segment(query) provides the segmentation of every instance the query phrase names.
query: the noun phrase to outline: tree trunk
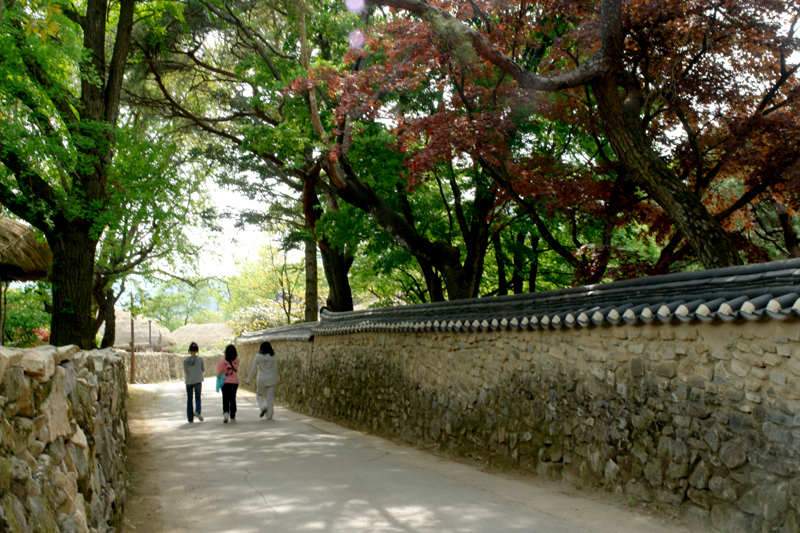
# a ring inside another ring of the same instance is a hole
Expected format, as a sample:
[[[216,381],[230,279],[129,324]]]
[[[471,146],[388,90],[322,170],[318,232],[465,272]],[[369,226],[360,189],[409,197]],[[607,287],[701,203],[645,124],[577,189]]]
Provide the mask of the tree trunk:
[[[671,218],[705,268],[715,268],[742,264],[741,260],[728,235],[696,196],[653,150],[645,137],[639,122],[638,113],[626,108],[621,98],[614,76],[608,75],[599,78],[592,84],[603,126],[614,152],[632,180],[650,195]]]
[[[512,288],[515,294],[519,294],[523,293],[523,279],[524,258],[523,249],[525,241],[525,232],[519,232],[516,237],[516,246],[513,251],[513,261],[514,267],[512,277]]]
[[[504,251],[503,251],[499,232],[492,232],[491,237],[491,241],[493,245],[498,274],[498,287],[497,292],[498,296],[503,296],[508,294],[508,288],[505,271],[505,262]]]
[[[53,308],[50,343],[56,346],[74,344],[83,349],[90,349],[95,347],[92,331],[92,295],[94,262],[97,240],[90,236],[91,223],[79,219],[70,221],[59,217],[54,221],[55,231],[47,234],[47,240],[53,254],[52,288]]]
[[[309,235],[304,239],[305,243],[305,322],[316,322],[318,318],[318,278],[317,257],[316,253],[317,249],[317,244],[313,237]]]
[[[458,248],[442,240],[432,242],[422,235],[399,214],[367,184],[360,182],[349,162],[344,156],[340,161],[348,181],[343,180],[337,166],[326,161],[326,171],[340,198],[370,215],[372,219],[392,236],[398,244],[417,258],[427,262],[441,274],[449,300],[463,299],[472,297],[475,276],[469,276],[461,262],[461,253]]]
[[[324,272],[329,288],[329,294],[326,305],[331,311],[353,311],[353,305],[351,288],[349,283],[348,274],[354,258],[340,251],[329,243],[325,237],[319,237],[316,233],[316,223],[322,210],[321,201],[316,193],[317,175],[311,174],[304,177],[303,181],[302,200],[303,210],[307,226],[310,230],[316,243],[318,243],[322,259]],[[328,198],[329,208],[335,208],[338,200],[332,196]]]
[[[426,285],[431,302],[445,301],[442,280],[431,265],[426,261],[417,257],[417,261],[424,275]]]
[[[105,325],[104,334],[101,343],[101,348],[113,347],[115,340],[115,302],[113,289],[107,289],[105,301]]]
[[[533,252],[530,265],[529,276],[529,293],[536,293],[536,280],[538,273],[538,247],[540,240],[539,236],[531,234],[530,238],[532,251]]]
[[[772,201],[778,215],[779,222],[784,236],[784,242],[788,253],[790,257],[796,258],[800,257],[800,246],[797,234],[792,223],[791,217],[782,203],[774,199]]]
[[[324,247],[320,246],[325,275],[329,286],[329,295],[326,303],[328,308],[332,311],[353,311],[353,306],[352,295],[348,277],[348,273],[354,259],[352,256],[348,256],[329,245]]]

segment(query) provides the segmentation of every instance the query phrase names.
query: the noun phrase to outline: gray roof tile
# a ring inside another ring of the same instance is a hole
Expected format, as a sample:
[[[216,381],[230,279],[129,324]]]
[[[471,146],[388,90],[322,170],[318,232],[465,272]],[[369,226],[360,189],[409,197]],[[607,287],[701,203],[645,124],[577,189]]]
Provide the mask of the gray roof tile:
[[[243,334],[239,342],[246,343],[282,339],[311,340],[313,336],[360,331],[475,331],[600,326],[604,324],[668,322],[676,318],[684,322],[746,319],[757,320],[765,316],[780,320],[800,313],[800,258],[782,261],[660,276],[537,293],[378,309],[339,313],[323,310],[319,322],[290,326]]]

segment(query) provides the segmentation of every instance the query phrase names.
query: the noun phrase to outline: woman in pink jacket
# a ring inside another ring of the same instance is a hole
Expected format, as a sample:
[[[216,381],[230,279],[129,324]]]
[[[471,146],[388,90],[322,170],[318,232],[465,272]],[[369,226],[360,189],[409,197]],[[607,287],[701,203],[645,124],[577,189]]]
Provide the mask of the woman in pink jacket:
[[[223,422],[226,423],[230,420],[235,420],[236,410],[236,394],[239,382],[238,372],[239,360],[236,348],[232,345],[228,345],[225,350],[225,357],[218,362],[216,369],[218,377],[225,376],[222,389],[223,413]]]

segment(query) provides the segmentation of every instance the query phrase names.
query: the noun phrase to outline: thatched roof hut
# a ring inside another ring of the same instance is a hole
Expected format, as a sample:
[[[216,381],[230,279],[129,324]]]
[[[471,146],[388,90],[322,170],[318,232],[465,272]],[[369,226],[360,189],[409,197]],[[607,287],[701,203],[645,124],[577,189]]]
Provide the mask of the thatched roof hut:
[[[47,245],[36,240],[33,228],[5,217],[0,217],[0,281],[28,281],[40,279],[46,277],[52,261],[52,253]]]
[[[7,310],[5,308],[5,285],[11,281],[31,281],[48,277],[52,259],[52,253],[47,245],[36,240],[34,231],[31,227],[8,218],[0,217],[0,346],[5,343],[5,323]]]
[[[207,324],[191,324],[180,327],[172,332],[172,337],[181,345],[196,342],[201,349],[211,349],[217,344],[223,342],[233,342],[234,336],[234,331],[232,327],[225,323],[211,323]]]
[[[177,343],[170,333],[168,329],[154,320],[141,316],[135,316],[134,323],[135,347],[139,349],[151,345],[157,350],[170,351]],[[115,308],[115,337],[114,348],[130,350],[131,341],[131,317],[130,312]],[[99,335],[103,334],[105,324],[100,328]]]

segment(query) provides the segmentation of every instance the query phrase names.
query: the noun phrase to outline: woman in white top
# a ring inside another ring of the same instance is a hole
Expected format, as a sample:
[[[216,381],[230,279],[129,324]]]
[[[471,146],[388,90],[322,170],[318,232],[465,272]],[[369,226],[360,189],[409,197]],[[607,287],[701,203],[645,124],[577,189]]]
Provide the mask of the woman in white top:
[[[274,358],[274,351],[270,343],[265,341],[261,343],[259,353],[255,356],[247,381],[249,385],[257,368],[258,370],[256,389],[256,393],[258,405],[260,409],[260,417],[264,417],[268,420],[273,418],[274,408],[274,391],[275,385],[279,383],[278,378],[278,371],[277,364]]]

